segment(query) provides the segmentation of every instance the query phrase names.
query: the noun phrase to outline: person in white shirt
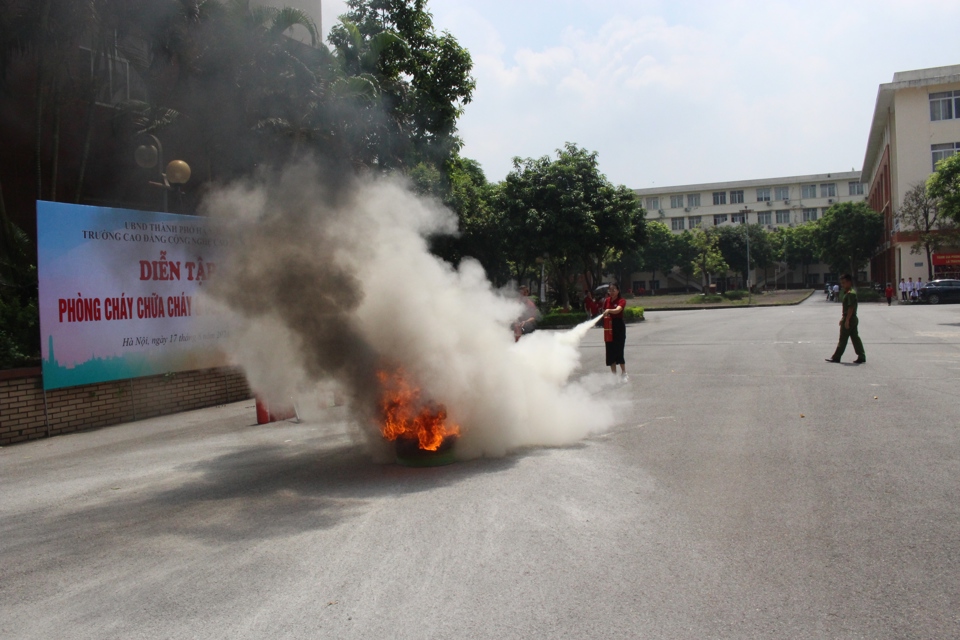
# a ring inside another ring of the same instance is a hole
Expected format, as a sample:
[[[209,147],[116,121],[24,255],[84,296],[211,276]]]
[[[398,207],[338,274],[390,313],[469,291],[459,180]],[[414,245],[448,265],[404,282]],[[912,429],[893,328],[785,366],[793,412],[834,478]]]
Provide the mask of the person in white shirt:
[[[915,300],[917,295],[916,288],[916,284],[911,276],[908,280],[907,284],[909,297],[911,301]]]
[[[901,296],[901,301],[908,301],[908,293],[907,286],[905,281],[902,277],[899,283],[899,289]]]
[[[832,298],[834,302],[839,302],[840,300],[839,293],[840,289],[839,284],[834,284],[833,287],[833,298]]]

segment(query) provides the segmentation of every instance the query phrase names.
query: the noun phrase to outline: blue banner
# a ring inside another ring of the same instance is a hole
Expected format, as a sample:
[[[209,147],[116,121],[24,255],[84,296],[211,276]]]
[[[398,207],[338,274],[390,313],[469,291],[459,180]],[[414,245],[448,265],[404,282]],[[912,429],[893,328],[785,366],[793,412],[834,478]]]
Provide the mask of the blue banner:
[[[218,346],[229,336],[228,320],[204,294],[204,286],[216,272],[221,241],[213,232],[211,221],[203,217],[37,201],[39,298],[44,389],[50,389],[223,365],[227,361]]]

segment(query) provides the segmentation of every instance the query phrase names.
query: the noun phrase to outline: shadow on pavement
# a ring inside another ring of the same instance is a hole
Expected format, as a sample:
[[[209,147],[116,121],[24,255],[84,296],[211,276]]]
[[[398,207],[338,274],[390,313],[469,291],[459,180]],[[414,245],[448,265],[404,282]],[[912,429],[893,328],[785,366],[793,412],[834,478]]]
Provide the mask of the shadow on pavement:
[[[68,505],[38,509],[25,519],[7,519],[0,529],[5,551],[0,557],[26,552],[53,557],[78,552],[83,554],[120,547],[139,546],[136,539],[185,537],[212,544],[249,541],[294,535],[307,531],[332,527],[364,513],[373,499],[385,496],[399,496],[442,488],[480,474],[498,473],[515,466],[517,457],[473,460],[435,468],[406,468],[394,464],[376,465],[361,447],[353,445],[329,449],[294,450],[272,445],[239,450],[178,468],[172,479],[137,487],[121,487],[94,492],[81,499],[85,504],[72,508]]]

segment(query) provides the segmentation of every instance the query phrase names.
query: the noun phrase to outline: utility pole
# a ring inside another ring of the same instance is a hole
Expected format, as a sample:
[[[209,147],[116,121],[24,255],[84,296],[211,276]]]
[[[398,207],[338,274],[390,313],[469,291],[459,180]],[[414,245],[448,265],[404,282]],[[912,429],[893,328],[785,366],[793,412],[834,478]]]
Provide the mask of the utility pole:
[[[741,212],[743,215],[743,220],[741,224],[744,225],[746,240],[747,261],[746,284],[748,292],[748,304],[752,303],[751,275],[750,264],[751,266],[750,255],[749,219],[748,218],[750,210],[745,207]]]

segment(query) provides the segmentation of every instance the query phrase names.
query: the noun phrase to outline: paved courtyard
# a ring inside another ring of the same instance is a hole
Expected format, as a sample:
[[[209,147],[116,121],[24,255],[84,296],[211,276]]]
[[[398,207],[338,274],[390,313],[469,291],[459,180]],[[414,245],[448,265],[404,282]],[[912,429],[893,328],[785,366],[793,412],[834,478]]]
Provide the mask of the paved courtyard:
[[[251,401],[0,449],[0,638],[467,638],[960,638],[960,307],[861,305],[861,329],[869,362],[864,366],[826,364],[837,337],[840,308],[817,295],[796,307],[648,313],[648,322],[628,327],[627,357],[631,383],[606,392],[624,419],[610,432],[567,448],[524,451],[503,459],[479,460],[429,470],[372,465],[346,434],[339,408],[304,423],[255,426]],[[582,345],[586,369],[602,370],[602,333],[595,329]]]

